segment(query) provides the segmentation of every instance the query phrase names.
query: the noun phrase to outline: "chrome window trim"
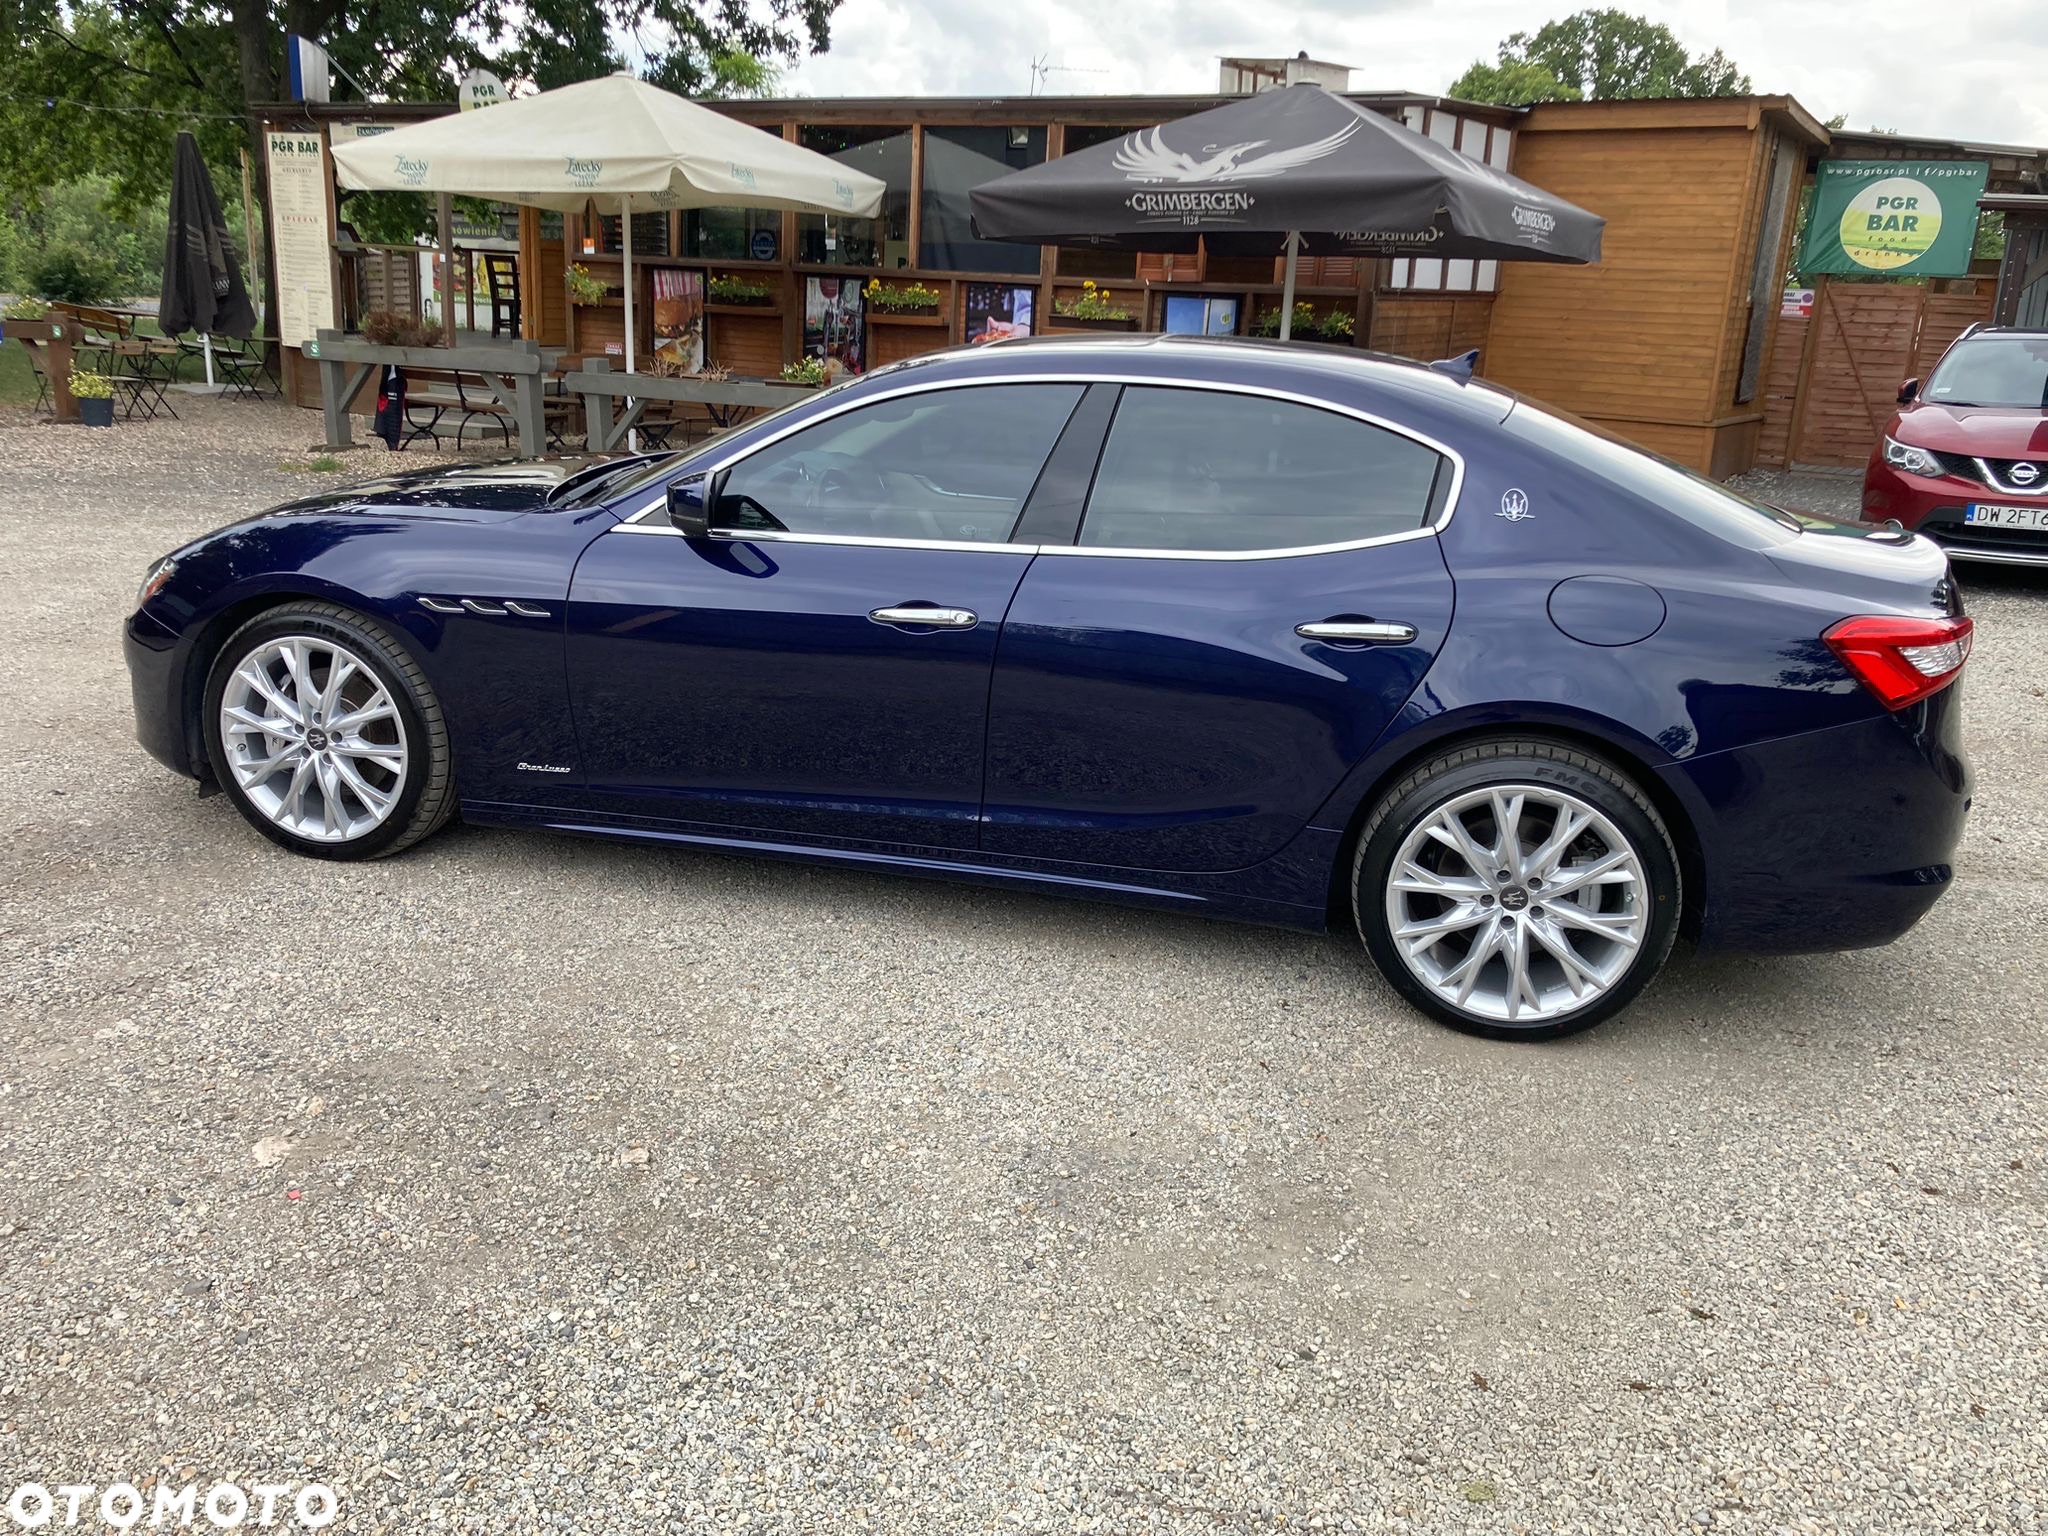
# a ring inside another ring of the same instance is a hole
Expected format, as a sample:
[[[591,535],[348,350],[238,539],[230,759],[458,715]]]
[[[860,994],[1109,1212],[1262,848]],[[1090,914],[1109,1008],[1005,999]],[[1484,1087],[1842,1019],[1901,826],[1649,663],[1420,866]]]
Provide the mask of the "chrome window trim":
[[[693,463],[681,480],[715,475],[796,432],[874,403],[937,390],[1020,384],[1108,384],[1188,389],[1252,396],[1329,411],[1390,432],[1433,450],[1452,466],[1452,481],[1441,512],[1434,521],[1412,529],[1329,544],[1235,551],[1171,550],[1074,545],[1047,545],[780,532],[718,533],[734,542],[777,542],[964,551],[989,551],[1084,557],[1232,561],[1277,559],[1338,552],[1437,536],[1449,525],[1460,500],[1465,477],[1465,462],[1460,452],[1422,432],[1360,408],[1295,391],[1254,384],[1127,373],[1057,373],[918,381],[841,403],[838,408],[806,418],[701,468]],[[665,518],[668,485],[664,483],[662,493],[606,532],[683,537]]]
[[[1044,546],[997,542],[921,539],[899,539],[887,537],[799,533],[780,531],[734,531],[718,530],[714,536],[726,542],[751,543],[821,544],[851,547],[916,548],[946,551],[987,551],[1032,554],[1046,552]],[[681,531],[664,522],[627,522],[615,526],[606,533],[619,534],[684,537]]]

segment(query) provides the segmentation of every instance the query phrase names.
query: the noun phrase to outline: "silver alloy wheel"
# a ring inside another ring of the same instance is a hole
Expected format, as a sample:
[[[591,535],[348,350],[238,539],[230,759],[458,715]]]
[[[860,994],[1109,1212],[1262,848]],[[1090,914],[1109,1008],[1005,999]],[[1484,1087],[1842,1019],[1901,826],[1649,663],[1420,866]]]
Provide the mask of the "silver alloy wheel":
[[[1391,863],[1384,905],[1393,945],[1410,972],[1446,1004],[1479,1019],[1514,1025],[1547,1025],[1596,1003],[1621,979],[1646,940],[1652,895],[1640,855],[1611,819],[1585,800],[1550,786],[1514,782],[1456,795],[1435,809],[1408,834]]]
[[[405,786],[409,758],[404,726],[390,693],[359,655],[332,640],[309,636],[288,636],[264,642],[241,659],[224,689],[219,719],[223,750],[240,789],[257,810],[282,829],[310,841],[342,844],[374,831],[393,814]]]

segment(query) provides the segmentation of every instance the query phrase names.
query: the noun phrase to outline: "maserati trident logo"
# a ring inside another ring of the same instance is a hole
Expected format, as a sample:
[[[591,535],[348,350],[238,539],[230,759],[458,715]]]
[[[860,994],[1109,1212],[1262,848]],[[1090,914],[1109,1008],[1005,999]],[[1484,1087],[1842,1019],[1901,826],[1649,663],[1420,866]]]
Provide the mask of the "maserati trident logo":
[[[1530,520],[1533,516],[1526,493],[1518,488],[1511,488],[1502,494],[1500,511],[1497,515],[1511,522]]]

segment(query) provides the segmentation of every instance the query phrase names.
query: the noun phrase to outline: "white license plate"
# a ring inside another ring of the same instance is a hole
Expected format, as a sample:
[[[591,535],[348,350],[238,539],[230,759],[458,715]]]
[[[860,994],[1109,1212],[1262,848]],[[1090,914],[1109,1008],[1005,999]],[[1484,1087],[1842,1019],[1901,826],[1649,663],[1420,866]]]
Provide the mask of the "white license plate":
[[[2048,532],[2048,506],[2029,507],[1989,504],[1970,504],[1966,510],[1965,523],[1976,526]]]

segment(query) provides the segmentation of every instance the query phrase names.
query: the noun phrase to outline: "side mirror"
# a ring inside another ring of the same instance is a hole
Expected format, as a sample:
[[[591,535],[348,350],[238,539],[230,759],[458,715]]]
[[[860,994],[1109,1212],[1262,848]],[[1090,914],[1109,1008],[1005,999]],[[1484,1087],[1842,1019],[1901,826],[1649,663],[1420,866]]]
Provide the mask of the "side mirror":
[[[671,524],[686,537],[707,538],[710,532],[710,510],[715,499],[717,483],[724,478],[699,474],[672,482],[666,491],[666,510]]]
[[[1900,387],[1897,396],[1898,404],[1911,404],[1918,396],[1920,384],[1919,378],[1908,378]]]

